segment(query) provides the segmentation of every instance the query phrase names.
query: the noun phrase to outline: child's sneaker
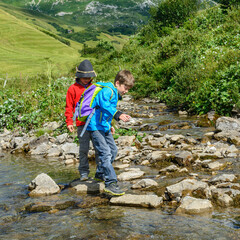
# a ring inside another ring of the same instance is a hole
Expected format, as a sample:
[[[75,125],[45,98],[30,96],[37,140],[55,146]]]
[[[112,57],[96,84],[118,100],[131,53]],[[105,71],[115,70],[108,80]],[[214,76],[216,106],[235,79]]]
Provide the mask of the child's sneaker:
[[[124,195],[125,193],[125,192],[121,190],[117,184],[118,183],[111,183],[110,185],[104,188],[104,191],[113,195],[117,196]]]
[[[82,174],[80,177],[80,181],[87,181],[88,179],[88,175],[86,174]]]
[[[105,180],[103,176],[101,176],[95,175],[94,180],[98,182],[104,182]]]

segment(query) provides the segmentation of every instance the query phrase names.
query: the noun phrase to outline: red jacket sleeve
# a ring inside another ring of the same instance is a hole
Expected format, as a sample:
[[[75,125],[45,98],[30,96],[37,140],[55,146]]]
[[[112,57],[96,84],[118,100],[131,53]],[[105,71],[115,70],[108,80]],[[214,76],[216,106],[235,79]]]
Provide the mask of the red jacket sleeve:
[[[66,99],[66,103],[65,112],[66,122],[67,126],[72,125],[73,125],[73,121],[72,116],[73,118],[73,114],[75,111],[75,103],[76,95],[73,87],[71,86],[70,86],[67,92]]]

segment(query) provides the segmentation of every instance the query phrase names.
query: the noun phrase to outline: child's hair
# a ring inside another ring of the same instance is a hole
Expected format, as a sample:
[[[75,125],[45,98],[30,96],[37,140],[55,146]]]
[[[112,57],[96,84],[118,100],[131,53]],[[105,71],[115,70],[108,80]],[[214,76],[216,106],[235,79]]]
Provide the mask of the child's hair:
[[[117,82],[115,81],[119,81],[120,85],[124,84],[125,85],[129,87],[130,88],[132,88],[134,84],[135,79],[134,78],[130,71],[128,70],[122,70],[118,72],[115,78],[114,84]]]

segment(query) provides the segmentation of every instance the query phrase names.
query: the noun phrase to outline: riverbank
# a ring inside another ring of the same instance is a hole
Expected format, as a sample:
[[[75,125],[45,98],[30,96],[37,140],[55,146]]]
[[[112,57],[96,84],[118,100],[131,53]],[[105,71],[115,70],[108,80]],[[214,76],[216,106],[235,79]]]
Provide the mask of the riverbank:
[[[188,118],[182,117],[182,123],[168,122],[165,126],[155,122],[146,123],[153,118],[163,116],[167,118],[169,113],[165,106],[158,103],[139,103],[131,105],[126,97],[119,107],[122,111],[128,109],[128,113],[135,113],[135,118],[128,124],[120,123],[119,128],[135,128],[138,132],[137,136],[120,136],[115,140],[119,149],[117,158],[114,164],[121,186],[126,189],[127,194],[121,197],[107,198],[102,193],[103,184],[97,183],[91,179],[87,182],[72,181],[72,177],[66,182],[57,183],[61,189],[55,194],[56,198],[49,196],[36,197],[27,190],[28,186],[24,186],[26,197],[30,194],[31,198],[22,207],[23,212],[37,212],[42,211],[56,214],[69,208],[86,209],[100,208],[108,206],[133,206],[153,209],[157,211],[164,209],[174,215],[178,215],[193,214],[203,214],[211,218],[219,207],[228,212],[236,212],[239,207],[240,186],[239,181],[239,143],[240,125],[238,119],[222,117],[216,120],[215,127],[211,128],[211,132],[206,132],[206,128],[202,129],[202,137],[199,133],[199,126],[195,127],[198,133],[191,132],[198,123],[196,120],[187,121]],[[4,131],[0,136],[1,141],[1,155],[3,160],[10,152],[16,156],[26,156],[37,159],[36,166],[38,161],[47,162],[51,159],[68,168],[73,168],[76,174],[71,176],[77,176],[78,154],[78,146],[74,141],[73,137],[65,134],[54,137],[47,134],[39,137],[34,136],[34,133],[28,134]],[[182,134],[172,134],[173,130],[177,125]],[[169,134],[158,130],[162,127],[171,131]],[[35,169],[36,176],[42,174],[42,169]],[[94,160],[94,152],[92,148],[89,157]],[[80,202],[73,196],[81,196],[82,200]],[[57,127],[56,123],[52,123],[47,126]],[[51,175],[51,171],[49,172],[45,168],[44,173]],[[55,180],[57,175],[51,177]],[[94,174],[94,166],[91,173]],[[140,104],[145,104],[145,108]]]

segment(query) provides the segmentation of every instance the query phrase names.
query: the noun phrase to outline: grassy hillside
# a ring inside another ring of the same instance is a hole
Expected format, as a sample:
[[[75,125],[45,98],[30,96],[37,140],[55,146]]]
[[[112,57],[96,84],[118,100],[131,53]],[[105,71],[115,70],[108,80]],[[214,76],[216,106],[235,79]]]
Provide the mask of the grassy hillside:
[[[75,48],[69,46],[33,27],[20,20],[6,12],[0,9],[0,27],[1,31],[0,48],[0,56],[1,54],[0,62],[1,66],[0,75],[1,78],[6,78],[7,75],[9,78],[23,76],[28,77],[44,74],[46,74],[50,67],[53,72],[58,73],[56,72],[66,73],[75,63],[79,61],[79,55]]]
[[[26,0],[1,0],[2,2],[10,4],[13,6],[24,7],[25,9],[29,9],[41,12],[57,18],[63,20],[64,22],[73,26],[81,26],[88,29],[93,35],[99,32],[105,31],[124,34],[133,34],[137,30],[139,25],[142,25],[147,22],[149,16],[148,9],[159,1],[159,0],[121,0],[116,1],[112,0],[101,0],[97,1],[87,0],[82,1],[74,0],[69,1],[67,0],[42,0],[38,1]]]
[[[99,78],[106,80],[113,79],[119,69],[128,69],[132,71],[137,80],[132,93],[137,97],[142,97],[146,96],[155,97],[173,107],[193,113],[202,114],[214,109],[219,114],[230,114],[234,106],[240,109],[240,72],[239,68],[240,56],[240,10],[239,1],[234,1],[233,5],[229,5],[205,6],[206,10],[202,10],[201,4],[198,9],[192,0],[187,0],[183,2],[180,0],[165,0],[153,13],[151,20],[137,35],[132,37],[128,43],[119,54],[113,49],[106,55],[99,55],[97,51],[90,56],[97,56],[98,60],[96,66]],[[196,4],[199,0],[194,0]]]

